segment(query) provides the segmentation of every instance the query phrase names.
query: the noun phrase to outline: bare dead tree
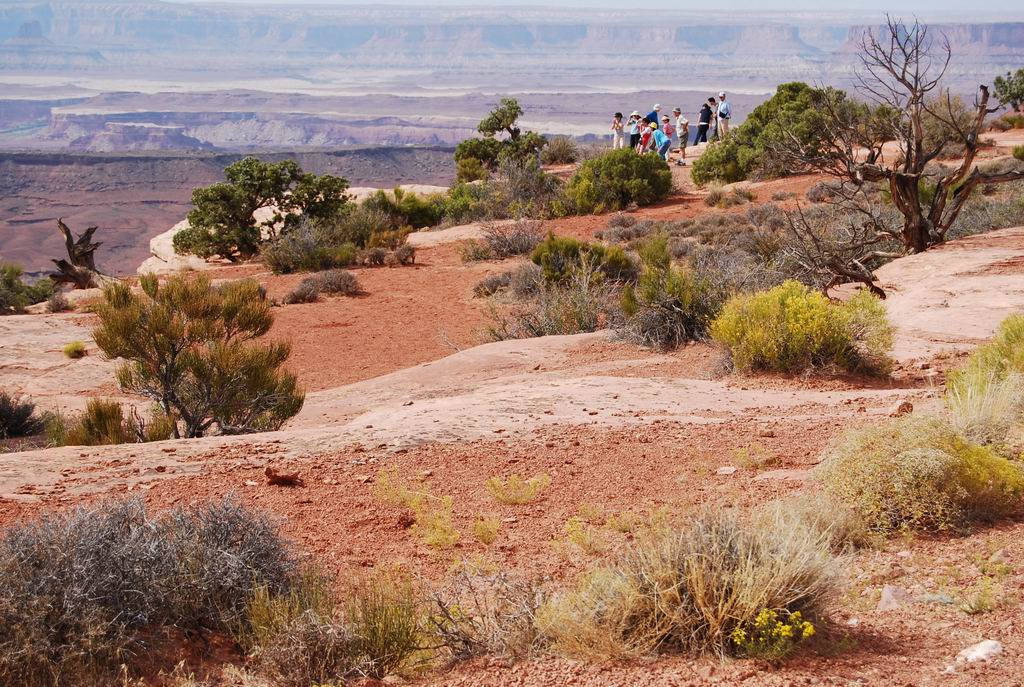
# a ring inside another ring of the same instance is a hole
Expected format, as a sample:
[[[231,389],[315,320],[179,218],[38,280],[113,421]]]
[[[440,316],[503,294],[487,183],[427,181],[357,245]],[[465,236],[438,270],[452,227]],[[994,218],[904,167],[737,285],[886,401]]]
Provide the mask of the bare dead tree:
[[[64,238],[67,255],[67,259],[56,259],[51,261],[57,266],[57,271],[50,274],[50,278],[57,284],[70,284],[76,289],[83,289],[99,287],[112,278],[101,273],[95,266],[95,252],[102,243],[94,242],[92,238],[98,227],[94,226],[88,228],[75,238],[67,225],[59,218],[57,222],[59,230]]]
[[[916,22],[909,26],[889,16],[883,30],[865,32],[860,47],[860,66],[856,73],[857,90],[873,104],[855,102],[840,91],[826,88],[820,101],[820,138],[810,146],[791,133],[773,145],[771,153],[796,170],[814,171],[833,177],[834,194],[830,202],[855,217],[844,239],[823,242],[816,228],[799,215],[790,218],[790,230],[802,245],[803,260],[819,253],[818,269],[826,265],[836,279],[862,281],[877,292],[872,271],[865,267],[868,257],[894,253],[888,248],[879,252],[878,246],[894,243],[902,253],[917,253],[943,242],[974,190],[980,185],[1001,183],[1024,179],[1024,166],[984,171],[975,165],[986,116],[997,109],[989,107],[989,88],[980,84],[972,112],[965,115],[963,105],[940,85],[953,56],[948,40],[943,35],[936,44],[926,26]],[[930,166],[952,142],[963,148],[959,160],[937,175]],[[871,195],[880,185],[886,189],[899,216],[888,217]]]

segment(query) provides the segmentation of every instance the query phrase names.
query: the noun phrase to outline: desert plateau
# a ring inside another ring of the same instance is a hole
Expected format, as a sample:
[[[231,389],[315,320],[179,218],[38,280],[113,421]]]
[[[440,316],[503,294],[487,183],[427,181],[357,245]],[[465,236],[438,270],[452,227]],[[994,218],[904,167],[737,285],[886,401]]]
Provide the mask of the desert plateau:
[[[726,21],[666,10],[653,28],[616,9],[214,4],[74,1],[0,4],[0,143],[0,685],[24,687],[665,686],[1024,686],[1024,46],[1024,16],[901,18],[870,11],[797,11]],[[667,49],[689,57],[693,78],[674,87],[664,82]]]

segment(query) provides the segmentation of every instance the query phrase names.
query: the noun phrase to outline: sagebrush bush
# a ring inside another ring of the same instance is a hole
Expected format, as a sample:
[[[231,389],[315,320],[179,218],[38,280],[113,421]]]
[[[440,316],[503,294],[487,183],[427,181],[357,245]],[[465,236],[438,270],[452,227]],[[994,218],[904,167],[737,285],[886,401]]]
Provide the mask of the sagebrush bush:
[[[316,302],[319,300],[321,292],[319,282],[314,278],[310,277],[304,279],[284,297],[283,302],[290,305],[295,304],[302,304]]]
[[[543,269],[532,261],[509,271],[509,289],[513,296],[519,299],[531,298],[539,293],[543,287],[544,283]]]
[[[73,308],[65,294],[61,291],[54,291],[47,300],[47,311],[51,313],[57,313],[66,312],[72,310]]]
[[[161,649],[162,628],[172,627],[189,632],[207,630],[227,632],[244,619],[246,603],[260,584],[277,593],[288,588],[296,566],[293,554],[266,517],[246,509],[230,499],[149,515],[140,499],[103,503],[7,528],[0,543],[0,683],[30,687],[72,684],[112,684],[119,665],[131,666],[139,655]]]
[[[910,415],[849,430],[828,448],[816,473],[826,492],[838,502],[852,509],[872,531],[884,534],[904,530],[948,530],[962,527],[974,520],[990,520],[1020,511],[1024,494],[1024,475],[1020,468],[988,448],[969,442],[940,419]]]
[[[635,286],[627,285],[623,292],[621,304],[625,320],[622,330],[627,337],[643,345],[663,349],[673,349],[690,341],[704,338],[711,322],[721,307],[721,302],[708,283],[689,269],[672,265],[666,236],[659,236],[650,240],[638,249],[643,268]]]
[[[608,246],[595,242],[586,242],[567,236],[556,236],[551,234],[536,247],[531,255],[531,260],[543,269],[544,278],[549,282],[554,283],[564,282],[576,272],[583,270],[597,273],[616,281],[629,281],[636,277],[637,267],[621,247],[614,245]]]
[[[447,584],[432,594],[431,612],[427,615],[430,634],[453,660],[464,660],[484,655],[518,658],[527,656],[540,645],[540,637],[536,622],[536,614],[546,597],[536,585],[503,572],[487,574],[464,564]]]
[[[756,631],[759,616],[767,610],[787,620],[797,614],[810,623],[820,623],[837,589],[837,567],[827,535],[788,519],[767,515],[741,516],[730,510],[702,514],[681,530],[663,529],[639,540],[629,551],[586,574],[572,591],[556,595],[538,614],[538,625],[557,651],[576,657],[626,658],[657,652],[680,651],[690,653],[746,653],[747,644],[737,639]]]
[[[832,303],[826,296],[794,281],[788,281],[768,291],[732,297],[710,327],[713,338],[730,350],[736,368],[789,372],[828,367],[851,371],[882,373],[889,369],[888,353],[893,344],[893,330],[886,317],[884,306],[870,293],[863,291],[845,303]]]
[[[474,262],[485,261],[493,259],[494,255],[490,247],[486,242],[477,240],[467,240],[459,243],[459,251],[462,262]]]
[[[517,220],[512,222],[503,224],[493,223],[486,225],[483,229],[483,239],[493,256],[499,259],[508,258],[531,253],[544,238],[542,222],[533,220]]]
[[[332,295],[343,295],[350,296],[359,294],[361,291],[358,281],[353,273],[345,270],[338,269],[336,270],[330,270],[317,274],[314,278],[321,293]]]
[[[504,273],[488,275],[474,286],[474,295],[480,297],[485,297],[493,295],[509,286],[511,272],[504,272]]]
[[[514,294],[530,285],[537,284],[535,293],[528,301],[514,307],[508,313],[492,306],[491,313],[492,324],[487,329],[489,337],[496,341],[555,335],[565,335],[592,332],[608,322],[608,317],[614,308],[614,292],[597,273],[584,269],[573,270],[567,280],[560,283],[551,284],[542,280],[532,281],[536,276],[521,270],[512,274],[510,287]]]
[[[276,274],[284,274],[303,271],[318,271],[348,266],[355,263],[357,256],[357,248],[351,237],[340,231],[337,223],[312,222],[307,220],[301,223],[286,234],[279,236],[263,245],[260,252],[264,263]]]
[[[633,150],[621,149],[608,152],[582,163],[564,189],[564,195],[567,213],[592,214],[625,209],[632,204],[642,206],[649,205],[666,197],[672,189],[672,175],[667,163],[656,154],[637,155]]]
[[[735,188],[728,192],[719,187],[713,187],[708,193],[704,200],[705,205],[709,207],[725,208],[729,208],[744,204],[751,202],[755,199],[755,195],[747,189],[743,188]]]
[[[0,389],[0,439],[17,438],[36,435],[42,432],[44,427],[44,421],[35,414],[36,405],[27,399],[12,395]]]
[[[580,157],[580,153],[579,148],[573,139],[563,136],[549,138],[547,144],[541,151],[541,162],[546,165],[562,165],[575,163]]]
[[[823,203],[835,198],[836,188],[833,183],[827,182],[818,182],[811,186],[805,194],[806,199],[813,203]]]
[[[1014,147],[1012,153],[1014,158],[1018,160],[1024,161],[1024,145],[1019,145]]]

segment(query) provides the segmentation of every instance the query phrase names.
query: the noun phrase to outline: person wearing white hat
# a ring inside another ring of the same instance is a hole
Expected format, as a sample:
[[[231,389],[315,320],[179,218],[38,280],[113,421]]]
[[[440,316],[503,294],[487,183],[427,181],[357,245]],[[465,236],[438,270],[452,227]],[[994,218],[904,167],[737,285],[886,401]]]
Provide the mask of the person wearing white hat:
[[[660,112],[661,108],[660,104],[655,104],[651,112],[647,116],[648,121],[654,123],[656,128],[660,123]]]
[[[717,111],[718,127],[718,138],[723,139],[729,135],[729,124],[731,117],[731,107],[729,103],[726,99],[726,92],[719,92],[719,103]]]
[[[636,149],[641,137],[641,126],[640,122],[641,118],[639,112],[634,110],[630,115],[628,122],[630,134],[630,148]]]

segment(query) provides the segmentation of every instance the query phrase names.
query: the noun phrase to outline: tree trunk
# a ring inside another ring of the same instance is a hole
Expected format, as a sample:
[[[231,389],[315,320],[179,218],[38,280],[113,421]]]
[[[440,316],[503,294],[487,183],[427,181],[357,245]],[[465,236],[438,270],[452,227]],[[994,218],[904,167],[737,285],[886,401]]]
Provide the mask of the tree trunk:
[[[76,289],[98,288],[113,279],[103,274],[96,269],[94,253],[102,243],[92,242],[92,237],[98,227],[94,226],[88,228],[75,239],[66,224],[59,217],[57,225],[64,238],[68,259],[51,260],[57,266],[57,271],[50,274],[50,278],[57,284],[70,284]]]

